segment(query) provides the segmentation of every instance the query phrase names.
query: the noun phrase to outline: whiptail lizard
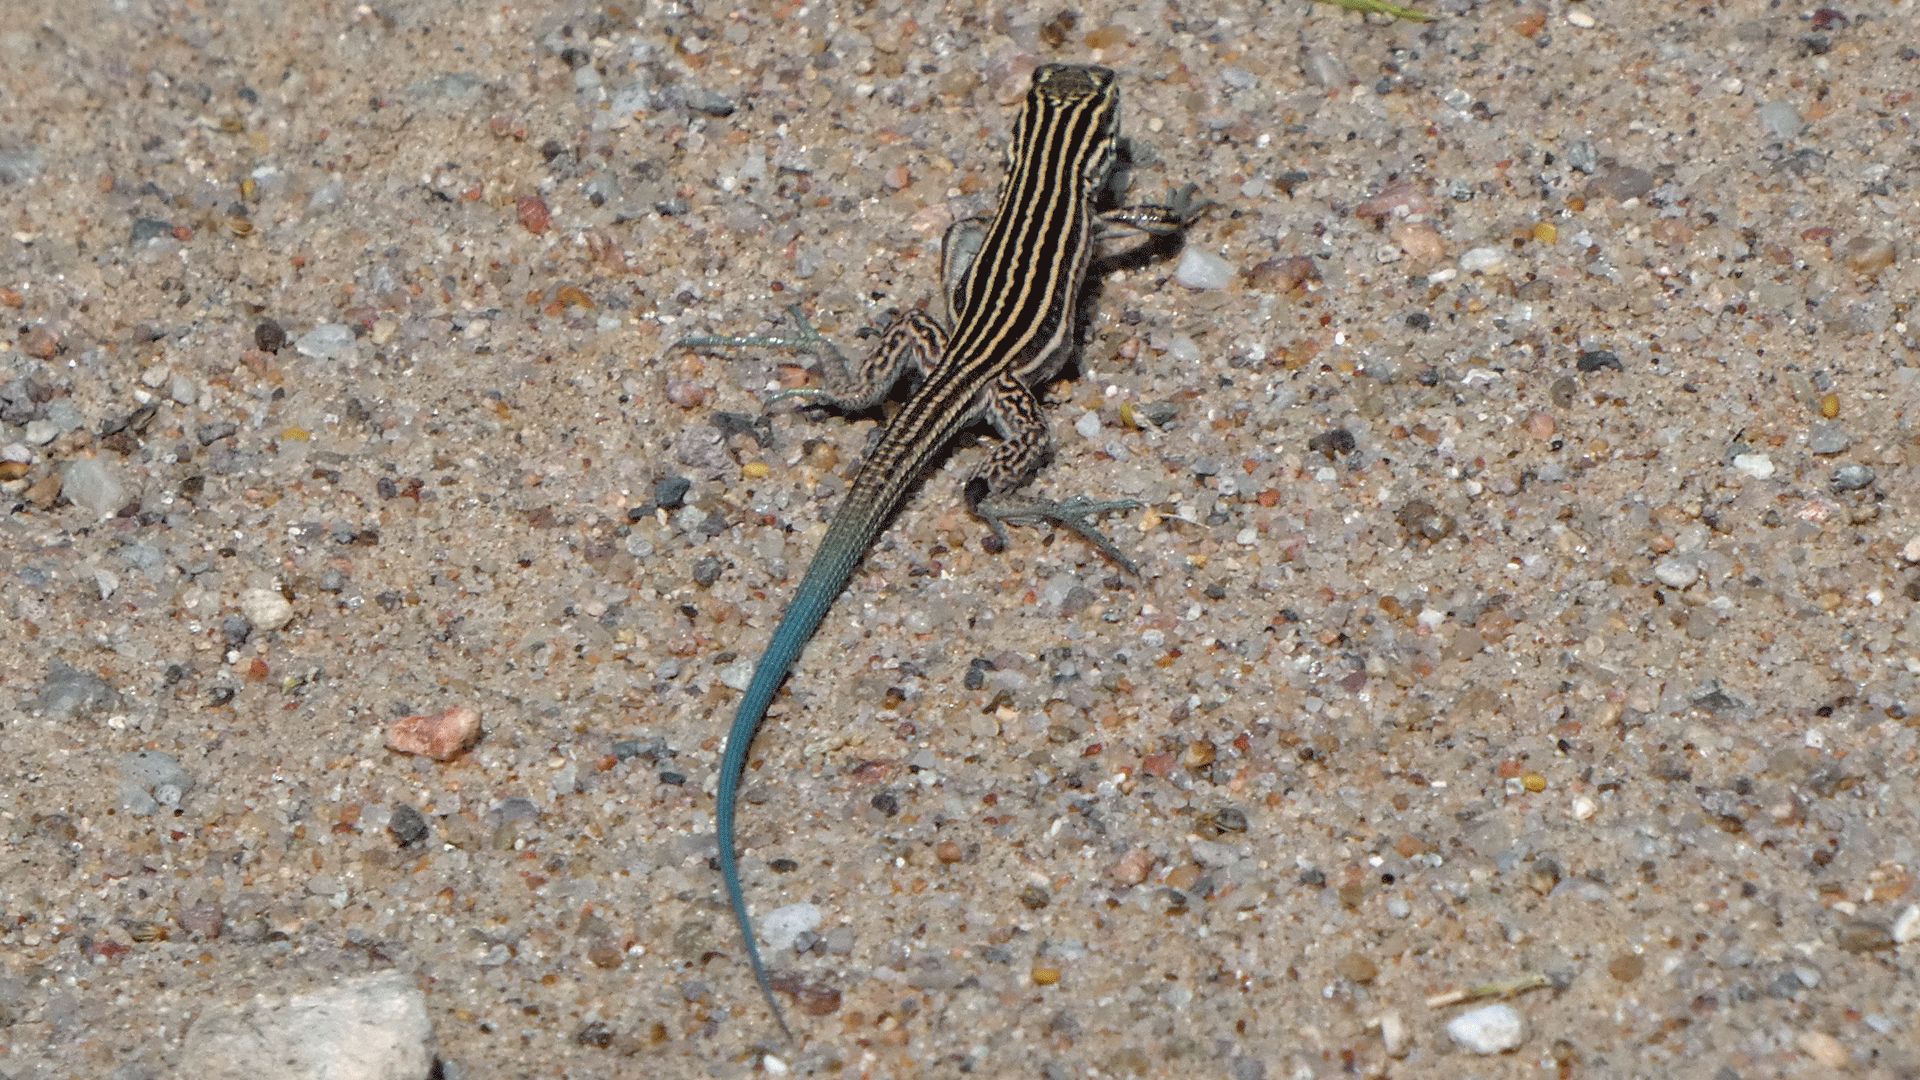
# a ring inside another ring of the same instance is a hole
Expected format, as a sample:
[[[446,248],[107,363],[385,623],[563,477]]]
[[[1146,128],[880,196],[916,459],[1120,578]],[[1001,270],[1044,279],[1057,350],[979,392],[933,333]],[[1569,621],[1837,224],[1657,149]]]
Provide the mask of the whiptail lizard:
[[[1050,432],[1033,388],[1054,377],[1073,350],[1074,316],[1089,262],[1104,224],[1168,237],[1180,234],[1208,204],[1193,202],[1191,185],[1174,193],[1168,204],[1095,211],[1119,150],[1119,94],[1112,70],[1092,66],[1039,66],[1011,134],[1006,178],[992,219],[957,221],[944,237],[942,263],[951,329],[918,310],[895,321],[857,372],[793,309],[801,333],[795,337],[695,337],[678,343],[685,347],[769,346],[814,351],[827,359],[828,389],[791,391],[852,412],[880,404],[893,384],[917,370],[921,381],[868,454],[760,660],[730,728],[720,770],[716,816],[719,868],[758,983],[784,1033],[792,1039],[759,954],[741,886],[735,849],[735,803],[751,742],[782,682],[876,536],[899,507],[913,483],[959,432],[984,416],[1003,439],[963,489],[968,508],[993,528],[993,551],[1006,545],[1005,525],[1048,523],[1072,530],[1131,572],[1133,563],[1089,522],[1105,512],[1137,508],[1137,502],[1076,498],[1057,503],[1009,497],[1051,454]]]

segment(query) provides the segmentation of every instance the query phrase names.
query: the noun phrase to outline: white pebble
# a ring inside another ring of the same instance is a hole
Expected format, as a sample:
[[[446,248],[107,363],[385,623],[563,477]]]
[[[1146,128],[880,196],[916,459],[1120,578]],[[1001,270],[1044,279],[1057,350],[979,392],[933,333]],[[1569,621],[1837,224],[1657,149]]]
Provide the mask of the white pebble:
[[[1920,535],[1916,535],[1905,544],[1901,552],[1902,558],[1909,563],[1920,563]]]
[[[1753,478],[1763,480],[1771,478],[1775,472],[1775,466],[1768,455],[1757,453],[1735,455],[1732,461],[1733,467],[1738,471]]]
[[[1457,1044],[1478,1054],[1489,1055],[1513,1049],[1519,1046],[1526,1038],[1525,1021],[1516,1010],[1506,1004],[1496,1004],[1457,1016],[1446,1025],[1447,1033]]]
[[[1195,291],[1222,289],[1232,282],[1234,275],[1233,267],[1220,257],[1196,245],[1186,248],[1175,270],[1174,279],[1178,284]]]
[[[1587,795],[1580,795],[1573,798],[1571,813],[1575,821],[1585,821],[1591,819],[1597,811],[1597,802]]]
[[[1074,423],[1075,431],[1084,438],[1093,439],[1099,435],[1102,426],[1098,414],[1091,410],[1086,410]]]
[[[1457,260],[1458,267],[1463,273],[1491,272],[1503,266],[1507,258],[1506,253],[1497,247],[1486,246],[1473,248],[1462,253]]]
[[[1396,919],[1408,917],[1411,913],[1411,905],[1405,898],[1397,895],[1389,898],[1386,903],[1386,907],[1389,914]]]
[[[754,670],[754,661],[748,658],[741,657],[721,668],[717,674],[721,683],[730,689],[743,692],[749,687]]]
[[[1657,564],[1654,569],[1654,577],[1663,584],[1674,589],[1685,589],[1697,579],[1699,569],[1691,560],[1667,559]]]
[[[351,353],[354,347],[354,335],[351,327],[346,324],[322,324],[297,338],[294,344],[296,351],[304,356],[326,360],[339,359]]]
[[[779,952],[792,948],[795,940],[801,933],[813,930],[819,926],[824,916],[819,906],[809,903],[797,903],[776,909],[765,916],[759,923],[760,935],[771,952]]]
[[[1896,944],[1905,944],[1920,939],[1920,904],[1910,904],[1901,913],[1894,922],[1891,929],[1891,935]]]
[[[1401,1058],[1406,1056],[1411,1046],[1410,1032],[1397,1012],[1389,1011],[1381,1016],[1378,1022],[1385,1051],[1389,1057]]]
[[[1566,21],[1573,26],[1584,29],[1592,29],[1596,24],[1595,19],[1588,13],[1575,9],[1567,14]]]
[[[100,458],[82,458],[69,463],[64,473],[61,491],[70,502],[103,518],[112,516],[128,503],[130,496],[127,488],[117,477],[113,468]]]
[[[24,428],[23,436],[28,445],[43,446],[49,443],[60,434],[58,425],[47,419],[36,419],[27,423]]]
[[[1767,131],[1777,139],[1783,140],[1792,138],[1799,133],[1803,122],[1800,115],[1791,103],[1783,100],[1775,100],[1762,105],[1757,111],[1757,116]]]
[[[242,614],[255,629],[267,631],[278,630],[290,622],[294,614],[292,606],[278,590],[256,588],[246,590],[241,597]]]

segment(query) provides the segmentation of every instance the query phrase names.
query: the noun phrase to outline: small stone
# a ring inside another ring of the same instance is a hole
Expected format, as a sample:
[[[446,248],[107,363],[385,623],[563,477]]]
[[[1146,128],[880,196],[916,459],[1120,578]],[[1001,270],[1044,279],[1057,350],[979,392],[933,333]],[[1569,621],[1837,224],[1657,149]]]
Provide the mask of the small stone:
[[[56,658],[49,663],[47,674],[32,705],[54,721],[66,721],[74,717],[112,709],[118,706],[121,697],[105,680],[95,674],[74,668]]]
[[[123,805],[137,816],[154,813],[159,807],[176,808],[195,784],[194,779],[169,755],[156,751],[143,750],[121,755],[119,762],[120,793]]]
[[[482,732],[479,711],[469,706],[454,706],[434,716],[414,715],[401,718],[390,725],[386,743],[387,747],[398,752],[421,755],[439,761],[449,760],[478,741]]]
[[[294,347],[300,355],[323,360],[339,360],[352,354],[355,341],[352,329],[348,324],[321,324],[295,340]]]
[[[719,669],[717,676],[723,685],[738,692],[744,692],[750,685],[754,670],[754,661],[749,658],[741,657]]]
[[[258,350],[265,353],[277,353],[287,344],[288,338],[287,333],[281,325],[272,319],[265,319],[255,325],[254,334],[255,345]]]
[[[1694,583],[1698,575],[1698,568],[1691,559],[1664,559],[1654,567],[1654,575],[1662,584],[1677,590],[1682,590]]]
[[[1852,922],[1840,927],[1838,944],[1843,951],[1854,953],[1863,953],[1892,948],[1895,942],[1888,928],[1878,923],[1862,922]]]
[[[692,110],[716,117],[725,117],[731,115],[736,109],[735,104],[725,96],[704,88],[687,88],[684,92],[684,99],[687,107]]]
[[[1458,1044],[1474,1053],[1489,1055],[1511,1050],[1519,1046],[1526,1039],[1526,1026],[1523,1018],[1516,1010],[1506,1004],[1496,1004],[1457,1016],[1446,1025],[1447,1034]]]
[[[1756,115],[1769,135],[1778,140],[1786,140],[1795,137],[1799,132],[1803,124],[1800,114],[1789,102],[1782,100],[1775,100],[1761,106]]]
[[[1403,919],[1409,917],[1412,911],[1410,902],[1402,896],[1397,895],[1387,898],[1386,907],[1390,916],[1397,919]]]
[[[1143,847],[1136,847],[1127,853],[1113,868],[1111,875],[1117,883],[1129,886],[1137,886],[1145,882],[1154,864],[1154,857],[1148,849]]]
[[[138,246],[159,237],[166,236],[172,232],[172,223],[166,219],[146,218],[139,218],[132,224],[129,235],[130,245]]]
[[[282,628],[292,619],[294,612],[291,604],[279,590],[255,588],[246,590],[241,597],[242,613],[254,629],[271,632]]]
[[[393,971],[343,979],[336,984],[278,1001],[249,995],[227,1006],[212,1000],[201,1002],[180,1052],[177,1075],[209,1079],[245,1076],[271,1076],[281,1080],[320,1080],[324,1078],[359,1078],[365,1080],[427,1076],[433,1069],[433,1031],[425,996],[410,973]]]
[[[401,846],[411,846],[423,841],[430,835],[430,827],[424,816],[413,806],[403,803],[394,803],[391,809],[387,828]]]
[[[1607,969],[1610,976],[1622,983],[1631,982],[1638,978],[1645,970],[1645,959],[1637,953],[1623,953],[1608,962]]]
[[[221,935],[224,927],[224,910],[219,902],[205,902],[181,910],[176,916],[176,920],[182,928],[191,933],[196,933],[209,940],[216,939]]]
[[[1095,439],[1100,435],[1102,428],[1101,422],[1097,413],[1091,410],[1087,410],[1075,421],[1074,428],[1077,434],[1086,439]]]
[[[1390,1011],[1380,1017],[1378,1022],[1385,1052],[1389,1057],[1404,1058],[1411,1049],[1411,1035],[1405,1023],[1397,1012]]]
[[[1920,564],[1920,535],[1916,535],[1905,544],[1901,551],[1902,559],[1911,564]]]
[[[1849,239],[1841,248],[1841,258],[1850,269],[1862,275],[1871,275],[1892,265],[1895,261],[1895,249],[1889,240],[1875,237],[1856,236]]]
[[[1321,88],[1343,90],[1351,84],[1351,75],[1342,61],[1331,53],[1321,49],[1303,49],[1301,56],[1301,69],[1311,83]]]
[[[1816,1031],[1807,1031],[1798,1035],[1795,1041],[1799,1049],[1825,1068],[1832,1070],[1844,1069],[1850,1064],[1851,1058],[1844,1045],[1832,1035]]]
[[[1225,288],[1233,281],[1234,273],[1232,266],[1219,256],[1195,244],[1186,248],[1175,270],[1174,279],[1180,285],[1194,291],[1212,290]]]
[[[1768,455],[1759,453],[1736,454],[1732,459],[1732,465],[1738,471],[1750,477],[1763,480],[1771,478],[1775,472],[1775,466]]]
[[[1831,455],[1843,452],[1851,446],[1851,440],[1839,426],[1831,423],[1819,423],[1814,425],[1808,437],[1807,446],[1808,452],[1815,455]]]
[[[794,942],[801,933],[814,931],[822,922],[823,912],[819,906],[809,903],[798,903],[776,908],[759,921],[760,936],[771,952],[783,952],[792,948]]]
[[[61,492],[72,504],[95,514],[102,519],[111,517],[129,502],[130,495],[128,489],[118,478],[113,468],[100,458],[81,458],[70,463],[64,473]]]
[[[1890,933],[1894,943],[1903,945],[1920,939],[1920,904],[1909,904],[1893,922]]]
[[[1378,974],[1377,964],[1363,954],[1355,952],[1344,955],[1336,964],[1336,972],[1343,978],[1353,982],[1362,983],[1371,982]]]
[[[28,422],[24,427],[23,438],[27,444],[35,446],[45,446],[60,434],[59,426],[50,419],[40,418]]]
[[[1846,492],[1860,490],[1872,486],[1877,478],[1875,471],[1867,466],[1856,464],[1849,464],[1835,470],[1831,478],[1832,487],[1835,492]]]
[[[1498,247],[1485,246],[1468,249],[1457,258],[1457,266],[1462,273],[1489,273],[1497,270],[1504,265],[1507,259],[1506,253]]]

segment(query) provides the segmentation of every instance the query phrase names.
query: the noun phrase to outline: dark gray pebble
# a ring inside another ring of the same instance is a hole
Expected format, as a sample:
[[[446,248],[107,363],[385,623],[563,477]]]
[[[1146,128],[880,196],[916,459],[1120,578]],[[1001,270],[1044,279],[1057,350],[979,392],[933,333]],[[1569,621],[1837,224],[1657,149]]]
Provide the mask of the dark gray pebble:
[[[669,510],[676,510],[684,506],[686,496],[691,489],[691,479],[678,475],[664,478],[656,483],[652,502],[659,508]]]
[[[1832,487],[1837,492],[1846,492],[1859,490],[1872,486],[1877,478],[1876,473],[1869,467],[1856,464],[1849,464],[1836,469],[1832,475]]]
[[[430,833],[430,827],[423,815],[413,806],[403,803],[395,803],[392,807],[388,828],[401,846],[409,846],[420,843],[426,839]]]

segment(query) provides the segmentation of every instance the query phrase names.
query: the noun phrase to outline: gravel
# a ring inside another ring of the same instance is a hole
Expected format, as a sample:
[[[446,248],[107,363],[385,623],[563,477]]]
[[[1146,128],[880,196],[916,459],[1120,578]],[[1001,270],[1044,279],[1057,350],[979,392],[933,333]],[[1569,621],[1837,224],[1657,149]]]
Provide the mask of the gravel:
[[[1283,1076],[1448,1072],[1445,1061],[1650,1077],[1727,1063],[1743,1076],[1920,1071],[1912,1034],[1920,790],[1920,496],[1912,202],[1896,114],[1914,68],[1884,11],[1431,4],[1435,23],[1403,26],[1325,5],[1094,5],[1019,7],[967,23],[937,4],[510,8],[281,5],[271,19],[195,4],[98,20],[48,0],[23,0],[0,44],[12,84],[0,133],[0,314],[0,552],[6,873],[0,876],[0,1016],[9,1075],[177,1074],[194,1023],[387,972],[413,986],[448,1075],[745,1075],[773,1035],[712,868],[715,770],[738,692],[900,392],[853,417],[769,395],[832,378],[826,350],[675,348],[686,334],[792,334],[794,303],[856,369],[897,312],[943,313],[941,235],[992,206],[1013,109],[1036,62],[1098,60],[1118,69],[1129,153],[1124,206],[1192,180],[1215,201],[1177,259],[1130,258],[1138,237],[1107,245],[1067,369],[1038,389],[1054,452],[1032,494],[1137,500],[1100,525],[1142,570],[1130,576],[1066,528],[1018,527],[996,554],[959,490],[999,445],[981,424],[915,483],[788,678],[752,753],[739,819],[749,906],[818,909],[773,964],[804,1042],[780,1050],[789,1072]],[[1509,999],[1530,1030],[1515,1054],[1488,1061],[1455,1043],[1432,996],[1547,974],[1554,985]]]

